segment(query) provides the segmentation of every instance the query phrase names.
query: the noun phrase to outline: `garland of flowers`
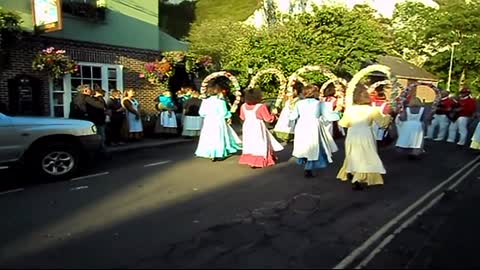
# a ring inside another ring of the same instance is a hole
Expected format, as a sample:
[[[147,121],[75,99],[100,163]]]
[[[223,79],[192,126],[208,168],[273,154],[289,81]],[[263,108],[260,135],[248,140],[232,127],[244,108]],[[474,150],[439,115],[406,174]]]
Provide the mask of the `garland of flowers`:
[[[308,72],[314,71],[318,71],[329,78],[330,79],[335,81],[339,81],[340,79],[326,67],[319,65],[308,65],[310,66],[305,66],[301,68],[296,71],[289,77],[288,81],[287,94],[293,94],[293,89],[296,83],[303,80],[302,84],[303,83],[306,82],[299,76],[302,74]]]
[[[36,55],[32,63],[32,69],[35,71],[46,71],[49,76],[55,79],[63,77],[65,75],[74,73],[78,70],[78,66],[75,61],[69,58],[66,54],[66,50],[55,49],[54,47],[50,47],[43,50]]]
[[[340,85],[344,87],[336,87],[336,91],[335,95],[338,96],[344,96],[345,94],[345,90],[348,84],[348,83],[345,79],[341,78],[336,78],[338,79],[330,79],[323,83],[320,89],[320,93],[323,95],[325,90],[328,86],[329,85],[333,83],[337,86]]]
[[[204,95],[206,91],[208,86],[208,82],[213,79],[220,77],[225,77],[231,81],[233,85],[235,91],[234,93],[236,97],[236,98],[232,106],[230,112],[235,113],[238,108],[238,106],[240,103],[242,94],[240,85],[237,79],[230,73],[226,71],[218,71],[220,72],[215,72],[207,76],[203,81],[201,85],[201,91],[202,95]]]
[[[392,108],[396,108],[397,104],[397,97],[401,91],[402,87],[398,81],[395,76],[392,75],[390,67],[382,65],[376,64],[375,65],[371,65],[361,70],[354,75],[352,79],[348,84],[346,95],[346,105],[349,106],[353,104],[353,96],[355,88],[362,78],[374,72],[379,72],[384,73],[392,85],[392,91],[391,96],[386,98]]]
[[[368,91],[369,93],[373,93],[378,87],[387,85],[391,85],[393,83],[389,80],[384,80],[376,82],[369,86]]]
[[[431,112],[433,115],[437,109],[441,101],[441,92],[442,90],[436,86],[430,83],[420,82],[414,82],[416,83],[412,83],[397,97],[398,101],[396,105],[397,106],[396,108],[398,112],[399,112],[403,111],[409,99],[410,95],[410,94],[416,87],[421,85],[429,87],[435,92],[435,98],[432,104],[431,108]]]
[[[286,78],[283,73],[279,70],[274,68],[270,68],[268,69],[260,70],[251,80],[248,86],[248,88],[253,88],[256,84],[257,83],[259,78],[264,75],[267,74],[272,74],[276,75],[279,80],[280,85],[279,88],[279,93],[275,103],[275,108],[281,107],[280,106],[280,105],[286,93],[285,92],[287,84],[288,83]]]

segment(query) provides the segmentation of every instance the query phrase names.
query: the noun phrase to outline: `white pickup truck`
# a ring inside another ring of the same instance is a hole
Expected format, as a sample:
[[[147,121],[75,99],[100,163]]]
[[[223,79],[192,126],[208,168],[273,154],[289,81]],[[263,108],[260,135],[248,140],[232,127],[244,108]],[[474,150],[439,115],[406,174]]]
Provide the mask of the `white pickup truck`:
[[[95,125],[89,121],[44,117],[28,117],[10,116],[0,113],[0,167],[8,167],[14,164],[19,164],[23,165],[37,173],[42,177],[63,179],[72,176],[77,170],[81,162],[91,154],[100,149],[101,145],[101,138],[97,134]]]

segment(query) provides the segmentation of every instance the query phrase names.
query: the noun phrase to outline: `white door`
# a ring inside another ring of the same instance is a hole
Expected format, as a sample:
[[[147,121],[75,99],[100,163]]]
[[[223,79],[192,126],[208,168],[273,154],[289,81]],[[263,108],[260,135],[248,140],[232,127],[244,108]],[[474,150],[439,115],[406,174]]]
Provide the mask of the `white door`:
[[[68,118],[70,111],[70,104],[77,92],[76,90],[79,85],[85,84],[89,85],[92,89],[97,85],[107,92],[105,97],[107,98],[111,90],[116,89],[123,91],[123,66],[119,65],[102,64],[96,63],[78,62],[79,67],[78,72],[64,77],[65,78],[50,83],[51,99],[51,116],[56,117],[63,117]]]

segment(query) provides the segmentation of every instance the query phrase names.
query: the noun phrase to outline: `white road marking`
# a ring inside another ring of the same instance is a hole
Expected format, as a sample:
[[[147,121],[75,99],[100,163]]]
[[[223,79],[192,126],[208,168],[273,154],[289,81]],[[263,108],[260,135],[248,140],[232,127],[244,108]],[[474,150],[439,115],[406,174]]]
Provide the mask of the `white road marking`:
[[[428,192],[412,204],[406,209],[379,229],[379,230],[364,242],[364,243],[354,250],[335,266],[334,269],[345,269],[351,264],[369,248],[376,242],[380,239],[394,226],[402,219],[406,217],[411,212],[421,204],[425,202],[430,196],[455,179],[465,170],[480,160],[480,156],[479,156],[458,170],[452,175],[447,179],[442,182]]]
[[[8,169],[10,167],[8,166],[0,166],[0,170]]]
[[[69,181],[77,181],[79,180],[91,178],[100,176],[107,175],[110,173],[108,172],[103,172],[101,173],[93,174],[79,177],[73,178]]]
[[[17,188],[19,189],[7,190],[9,191],[0,192],[0,195],[8,194],[10,193],[19,192],[25,190],[22,188]]]
[[[78,186],[80,187],[75,187],[70,189],[70,191],[74,191],[79,190],[86,189],[89,187],[87,186]]]
[[[383,250],[385,246],[389,244],[395,237],[397,235],[406,228],[410,225],[419,217],[435,205],[442,199],[445,194],[441,193],[434,198],[430,203],[421,209],[414,215],[408,219],[398,228],[391,234],[387,237],[361,262],[354,269],[361,269],[367,265],[375,256]]]
[[[172,161],[168,160],[166,161],[162,161],[154,163],[144,165],[143,167],[145,168],[148,167],[157,166],[169,163]]]
[[[461,182],[463,182],[465,178],[469,175],[476,169],[480,166],[480,163],[478,163],[474,166],[466,173],[461,177],[455,183],[451,185],[448,189],[450,191],[457,187]]]

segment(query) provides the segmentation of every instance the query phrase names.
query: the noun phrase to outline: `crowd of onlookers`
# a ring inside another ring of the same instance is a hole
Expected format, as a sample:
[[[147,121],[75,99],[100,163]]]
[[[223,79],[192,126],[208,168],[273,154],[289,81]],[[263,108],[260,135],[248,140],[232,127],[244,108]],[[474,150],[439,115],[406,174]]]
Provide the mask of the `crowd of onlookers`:
[[[98,134],[102,136],[103,140],[103,145],[115,146],[142,139],[144,132],[144,123],[141,116],[141,104],[136,98],[136,93],[134,89],[126,89],[123,93],[118,90],[110,90],[108,99],[105,97],[106,91],[97,86],[91,87],[85,84],[77,87],[77,94],[72,101],[70,111],[70,118],[92,121],[96,126]],[[193,137],[198,136],[202,125],[202,120],[198,113],[201,102],[200,93],[190,86],[183,86],[176,94],[176,99],[169,90],[162,91],[160,95],[155,99],[156,105],[155,107],[158,112],[155,122],[154,133],[167,136],[178,135],[182,135],[188,137]]]

